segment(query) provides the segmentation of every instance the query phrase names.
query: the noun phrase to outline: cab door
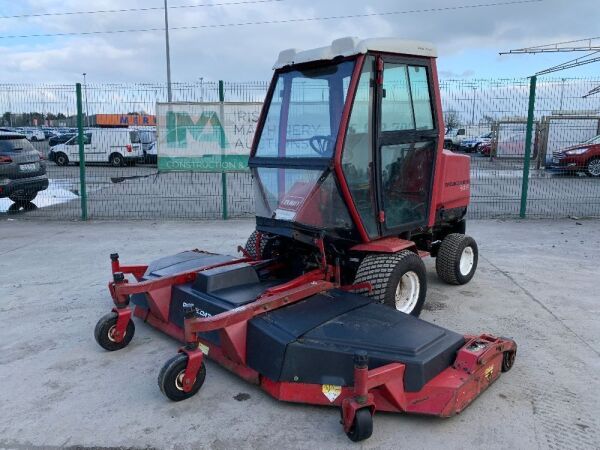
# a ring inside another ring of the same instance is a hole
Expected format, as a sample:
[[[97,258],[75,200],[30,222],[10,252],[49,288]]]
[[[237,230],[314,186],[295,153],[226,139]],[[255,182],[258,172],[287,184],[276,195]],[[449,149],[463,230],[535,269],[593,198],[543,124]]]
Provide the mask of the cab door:
[[[395,235],[427,225],[430,208],[434,166],[438,141],[437,123],[433,106],[434,97],[432,89],[431,67],[428,59],[377,56],[376,113],[375,121],[376,127],[375,166],[380,228],[382,235]]]

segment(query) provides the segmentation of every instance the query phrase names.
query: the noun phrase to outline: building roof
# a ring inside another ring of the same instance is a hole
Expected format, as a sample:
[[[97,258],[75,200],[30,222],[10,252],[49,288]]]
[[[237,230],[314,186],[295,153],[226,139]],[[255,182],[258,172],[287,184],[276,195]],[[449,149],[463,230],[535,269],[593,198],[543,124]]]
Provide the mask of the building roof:
[[[426,42],[398,39],[400,38],[374,38],[361,40],[356,37],[344,37],[333,41],[331,45],[307,50],[289,49],[281,51],[273,69],[276,69],[290,65],[295,64],[313,61],[330,60],[338,56],[349,56],[359,54],[364,54],[370,51],[376,51],[418,56],[437,57],[437,52],[433,44]]]

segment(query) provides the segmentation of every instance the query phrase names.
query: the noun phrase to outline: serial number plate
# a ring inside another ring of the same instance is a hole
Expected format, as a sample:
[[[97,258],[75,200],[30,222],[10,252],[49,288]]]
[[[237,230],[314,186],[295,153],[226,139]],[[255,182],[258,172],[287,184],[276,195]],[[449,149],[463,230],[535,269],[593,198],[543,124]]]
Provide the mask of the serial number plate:
[[[20,166],[20,170],[26,172],[36,171],[37,169],[37,164],[35,163],[31,163],[29,164],[21,164]]]

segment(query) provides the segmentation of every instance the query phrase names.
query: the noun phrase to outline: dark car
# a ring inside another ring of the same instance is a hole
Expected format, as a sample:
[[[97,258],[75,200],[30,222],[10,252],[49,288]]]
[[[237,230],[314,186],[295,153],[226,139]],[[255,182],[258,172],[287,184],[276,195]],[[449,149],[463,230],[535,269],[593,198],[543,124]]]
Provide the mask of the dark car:
[[[589,176],[596,177],[600,177],[600,134],[588,140],[573,146],[553,152],[551,164],[547,166],[547,170],[558,171],[584,172]]]
[[[39,153],[25,137],[24,135],[12,132],[0,132],[0,198],[8,197],[15,203],[29,203],[36,197],[38,192],[47,189],[49,183],[46,171],[46,166]]]
[[[49,146],[52,147],[56,145],[65,143],[75,136],[75,133],[63,133],[65,134],[60,134],[49,138]]]

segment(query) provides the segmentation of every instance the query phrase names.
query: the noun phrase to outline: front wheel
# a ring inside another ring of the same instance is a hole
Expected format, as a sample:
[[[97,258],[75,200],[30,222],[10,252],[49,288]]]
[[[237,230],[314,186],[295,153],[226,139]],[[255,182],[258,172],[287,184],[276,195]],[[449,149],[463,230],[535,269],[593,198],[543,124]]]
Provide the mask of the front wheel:
[[[9,196],[9,199],[15,203],[28,203],[35,199],[37,195],[38,191],[34,192],[27,192],[22,194]]]
[[[453,233],[448,235],[443,239],[437,254],[436,261],[436,271],[440,279],[449,284],[458,285],[463,285],[469,282],[474,275],[477,267],[478,259],[478,248],[474,239],[468,236],[458,233]]]
[[[394,254],[375,254],[367,255],[360,264],[355,279],[355,284],[367,282],[372,286],[371,292],[365,292],[366,295],[381,303],[393,308],[401,312],[415,316],[419,316],[425,300],[427,287],[425,266],[420,256],[408,249]]]
[[[188,356],[184,352],[179,354],[167,361],[160,371],[158,378],[158,384],[161,391],[166,397],[173,401],[181,401],[191,397],[199,391],[204,382],[206,374],[206,369],[203,361],[201,365],[193,384],[192,388],[189,392],[185,392],[183,386],[183,380],[188,361]]]
[[[363,408],[356,411],[355,417],[350,430],[346,433],[349,439],[354,442],[357,442],[365,440],[372,436],[373,428],[373,418],[371,412],[369,408]]]
[[[600,177],[600,158],[596,158],[589,160],[586,166],[586,173],[588,176],[595,177]]]
[[[69,164],[69,160],[66,154],[60,152],[56,154],[55,157],[54,162],[55,160],[56,165],[61,166],[66,166]]]

